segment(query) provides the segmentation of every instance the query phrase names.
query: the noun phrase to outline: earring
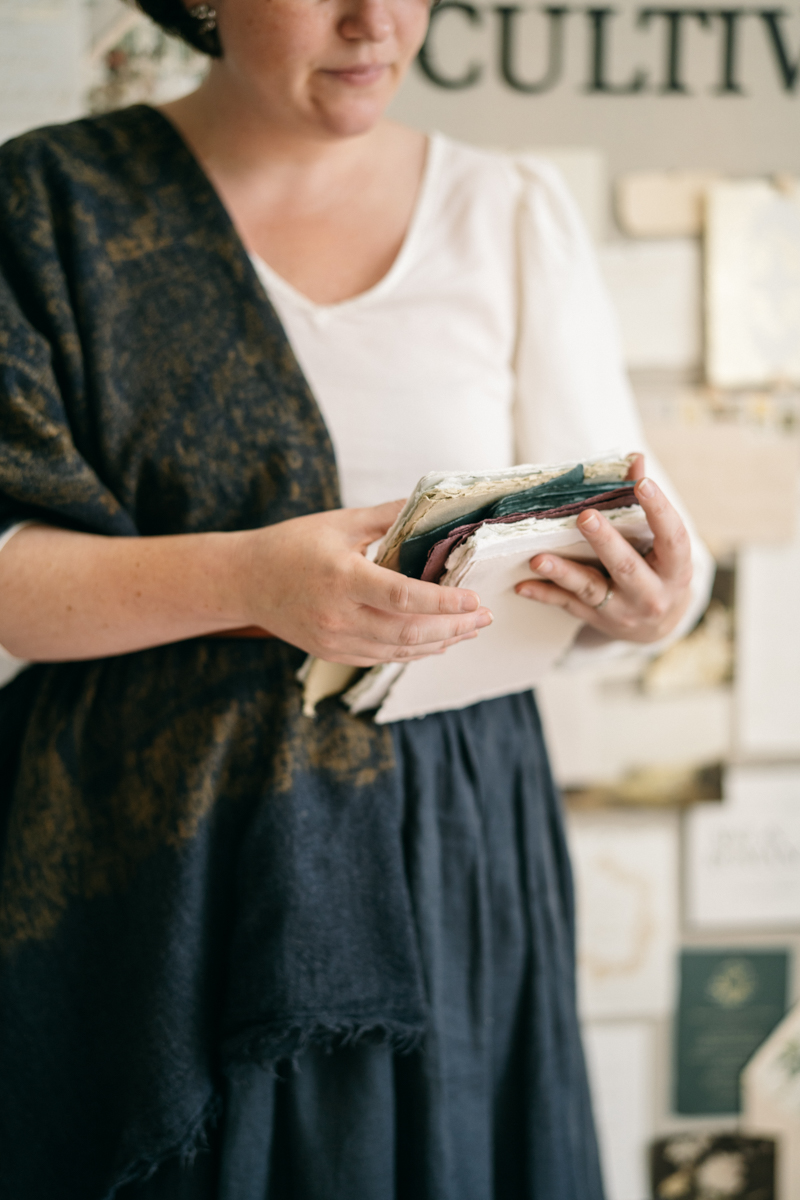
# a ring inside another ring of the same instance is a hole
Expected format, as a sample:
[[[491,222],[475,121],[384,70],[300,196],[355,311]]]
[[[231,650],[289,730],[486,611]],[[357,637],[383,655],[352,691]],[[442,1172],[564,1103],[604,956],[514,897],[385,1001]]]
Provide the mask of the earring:
[[[190,16],[194,19],[200,22],[198,32],[202,34],[213,31],[216,27],[216,10],[205,3],[200,3],[195,5],[188,10]]]

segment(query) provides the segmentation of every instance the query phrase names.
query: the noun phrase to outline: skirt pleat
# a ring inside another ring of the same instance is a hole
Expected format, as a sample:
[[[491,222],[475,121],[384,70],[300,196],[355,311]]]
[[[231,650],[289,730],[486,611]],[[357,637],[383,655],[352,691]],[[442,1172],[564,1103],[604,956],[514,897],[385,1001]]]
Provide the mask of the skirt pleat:
[[[148,1183],[121,1190],[119,1200],[339,1200],[604,1200],[575,1000],[573,885],[559,801],[552,781],[534,698],[525,693],[391,727],[405,800],[404,857],[429,1010],[428,1026],[422,1044],[402,1056],[381,1045],[362,1043],[333,1050],[309,1049],[294,1064],[240,1065],[227,1080],[226,1109],[209,1151],[188,1164],[164,1164]]]

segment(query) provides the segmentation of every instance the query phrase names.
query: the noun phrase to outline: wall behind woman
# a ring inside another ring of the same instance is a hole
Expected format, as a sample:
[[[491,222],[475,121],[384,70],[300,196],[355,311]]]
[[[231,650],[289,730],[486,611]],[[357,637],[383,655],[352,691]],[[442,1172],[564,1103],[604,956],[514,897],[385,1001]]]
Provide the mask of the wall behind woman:
[[[28,128],[51,121],[68,120],[81,114],[84,102],[83,89],[84,66],[88,35],[88,12],[83,0],[0,0],[0,142]]]
[[[486,145],[592,145],[605,151],[613,175],[632,168],[705,167],[746,174],[800,169],[800,139],[796,137],[800,103],[800,8],[727,4],[723,7],[655,6],[633,0],[606,7],[519,5],[445,0],[433,13],[431,29],[418,69],[409,76],[392,109],[399,119]]]

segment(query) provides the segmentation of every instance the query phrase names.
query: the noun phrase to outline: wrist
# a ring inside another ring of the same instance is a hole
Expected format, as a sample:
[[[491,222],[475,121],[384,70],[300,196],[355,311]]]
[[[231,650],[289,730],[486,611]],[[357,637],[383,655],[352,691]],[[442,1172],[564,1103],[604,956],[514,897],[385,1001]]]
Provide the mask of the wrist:
[[[219,603],[229,628],[253,626],[263,626],[265,619],[265,602],[260,588],[254,586],[257,544],[263,539],[264,530],[258,529],[215,535],[224,541],[216,568],[218,585],[220,590]]]

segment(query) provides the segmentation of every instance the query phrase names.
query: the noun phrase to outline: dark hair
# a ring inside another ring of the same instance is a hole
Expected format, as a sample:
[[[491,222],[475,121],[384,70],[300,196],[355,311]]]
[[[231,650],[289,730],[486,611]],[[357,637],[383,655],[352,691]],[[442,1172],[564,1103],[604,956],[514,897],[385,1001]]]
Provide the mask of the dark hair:
[[[216,28],[204,32],[200,32],[203,20],[191,16],[181,0],[136,0],[136,5],[169,34],[176,35],[195,49],[212,57],[222,57],[222,48]],[[208,6],[213,9],[213,0]]]

